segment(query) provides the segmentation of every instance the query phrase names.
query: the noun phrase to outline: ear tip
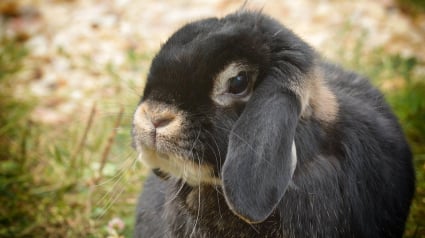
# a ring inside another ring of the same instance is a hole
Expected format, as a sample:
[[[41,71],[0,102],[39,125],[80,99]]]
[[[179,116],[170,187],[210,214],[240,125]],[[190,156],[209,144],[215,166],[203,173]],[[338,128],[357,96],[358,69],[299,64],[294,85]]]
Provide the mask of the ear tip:
[[[271,211],[275,210],[273,209],[255,209],[256,206],[251,206],[247,205],[247,201],[242,202],[243,197],[242,199],[241,197],[234,194],[226,189],[226,186],[223,186],[224,197],[229,207],[233,214],[234,214],[242,220],[247,223],[251,224],[255,224],[260,223],[266,220],[270,215]]]
[[[245,212],[239,210],[237,210],[233,207],[229,201],[227,202],[229,205],[230,209],[234,215],[235,215],[245,222],[249,224],[255,224],[260,223],[267,219],[267,218],[269,215],[268,214],[261,216],[258,214],[249,214],[249,212],[247,213],[246,211],[250,211],[248,210],[245,211]]]
[[[245,222],[249,224],[257,224],[262,222],[267,219],[268,216],[267,216],[263,218],[255,217],[257,218],[250,217],[247,215],[243,215],[239,213],[235,212],[237,211],[232,210],[233,213],[238,217]]]

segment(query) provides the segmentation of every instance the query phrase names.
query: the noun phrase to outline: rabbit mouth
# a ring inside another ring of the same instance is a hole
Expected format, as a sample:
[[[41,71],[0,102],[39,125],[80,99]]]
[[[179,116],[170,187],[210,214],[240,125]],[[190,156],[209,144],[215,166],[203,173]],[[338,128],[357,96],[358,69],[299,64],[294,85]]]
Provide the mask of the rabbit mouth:
[[[201,184],[207,184],[220,185],[221,183],[220,178],[216,177],[214,173],[214,169],[210,166],[206,164],[200,162],[196,163],[193,159],[186,158],[180,155],[168,153],[163,153],[152,149],[147,147],[142,147],[139,151],[138,159],[144,164],[148,167],[154,170],[158,170],[171,176],[180,179],[182,179],[190,185],[194,186],[198,186]]]

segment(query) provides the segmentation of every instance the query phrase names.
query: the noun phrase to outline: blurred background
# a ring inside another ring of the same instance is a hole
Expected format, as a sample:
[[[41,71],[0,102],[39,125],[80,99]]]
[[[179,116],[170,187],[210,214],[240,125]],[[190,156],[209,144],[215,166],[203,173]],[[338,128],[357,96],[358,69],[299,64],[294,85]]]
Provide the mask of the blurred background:
[[[161,0],[0,0],[0,237],[131,237],[135,204],[147,171],[136,160],[136,154],[131,147],[130,131],[132,114],[141,95],[150,61],[166,38],[185,23],[205,17],[223,16],[240,8],[245,0]],[[417,190],[404,237],[425,237],[425,19],[425,1],[421,0],[316,0],[280,1],[252,0],[247,3],[247,9],[259,9],[279,20],[313,46],[327,59],[368,76],[383,92],[401,122],[414,153],[417,176]]]

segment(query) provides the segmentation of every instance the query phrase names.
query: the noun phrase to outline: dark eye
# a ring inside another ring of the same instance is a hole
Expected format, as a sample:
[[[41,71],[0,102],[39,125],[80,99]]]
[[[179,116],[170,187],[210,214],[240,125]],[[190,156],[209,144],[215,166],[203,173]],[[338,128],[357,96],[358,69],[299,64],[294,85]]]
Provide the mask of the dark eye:
[[[228,93],[240,95],[244,93],[248,88],[249,84],[249,78],[246,72],[241,72],[236,76],[229,79],[228,84]]]

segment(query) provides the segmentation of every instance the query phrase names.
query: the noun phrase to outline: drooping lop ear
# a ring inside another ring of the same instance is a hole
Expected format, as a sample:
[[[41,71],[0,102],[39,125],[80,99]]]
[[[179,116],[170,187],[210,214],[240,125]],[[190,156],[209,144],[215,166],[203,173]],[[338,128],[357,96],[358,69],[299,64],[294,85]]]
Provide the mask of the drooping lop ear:
[[[282,198],[292,177],[296,162],[296,154],[294,141],[295,131],[300,111],[300,105],[294,93],[283,89],[276,79],[270,77],[263,80],[253,93],[244,110],[232,129],[229,139],[227,155],[222,170],[223,188],[226,201],[233,212],[248,223],[256,223],[264,221],[274,210]]]

